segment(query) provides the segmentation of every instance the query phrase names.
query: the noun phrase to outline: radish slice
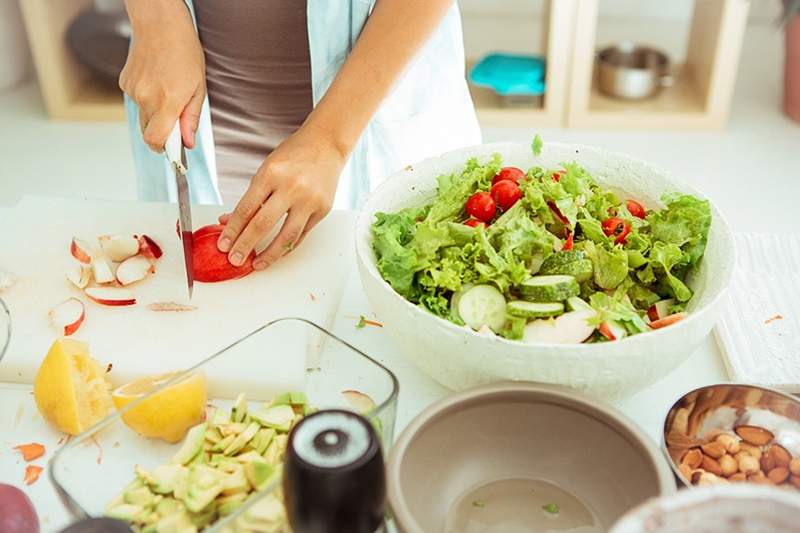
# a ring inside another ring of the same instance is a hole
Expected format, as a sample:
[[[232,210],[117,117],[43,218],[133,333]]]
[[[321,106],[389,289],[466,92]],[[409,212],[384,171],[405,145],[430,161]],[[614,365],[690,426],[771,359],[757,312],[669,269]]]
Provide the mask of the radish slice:
[[[70,247],[71,255],[80,262],[86,264],[90,264],[95,253],[91,245],[82,239],[73,237]]]
[[[111,260],[117,262],[121,262],[139,253],[140,244],[138,239],[131,235],[106,235],[98,237],[98,242],[103,253]]]
[[[354,410],[362,414],[372,411],[376,405],[372,398],[366,394],[355,390],[344,390],[342,395]]]
[[[9,272],[0,269],[0,291],[6,290],[12,286],[16,283],[16,277]]]
[[[673,314],[652,322],[649,325],[651,329],[659,329],[673,324],[685,318],[688,315],[684,312],[680,312]]]
[[[141,280],[145,278],[148,272],[152,271],[152,265],[149,260],[142,255],[135,255],[120,263],[116,271],[116,279],[124,286],[128,285]]]
[[[49,311],[48,316],[51,324],[59,330],[65,336],[71,335],[77,331],[85,319],[85,311],[84,304],[78,299],[73,297],[66,300]]]
[[[665,299],[657,302],[650,306],[647,311],[647,315],[652,323],[660,319],[666,318],[669,314],[669,308],[675,303],[675,299]]]
[[[595,331],[595,326],[588,322],[597,315],[594,310],[567,312],[554,319],[537,319],[527,324],[524,329],[523,341],[527,343],[545,342],[578,344],[586,340]]]
[[[102,305],[115,306],[122,306],[133,305],[137,302],[132,291],[123,288],[105,287],[90,287],[85,289],[86,295],[94,301]]]
[[[110,264],[103,256],[95,256],[91,262],[91,265],[95,281],[100,284],[109,283],[114,281],[115,277]]]
[[[180,304],[175,302],[169,301],[171,302],[155,302],[147,305],[147,309],[152,311],[161,312],[182,312],[196,310],[198,306]]]
[[[85,288],[91,280],[92,274],[92,266],[81,264],[71,265],[65,273],[65,278],[77,288],[81,289]]]
[[[609,321],[602,322],[598,328],[599,332],[610,341],[613,341],[621,339],[627,336],[627,331],[623,325],[619,322],[614,320],[607,320]]]
[[[139,246],[139,252],[148,259],[154,261],[160,258],[163,253],[159,245],[147,235],[138,236]]]

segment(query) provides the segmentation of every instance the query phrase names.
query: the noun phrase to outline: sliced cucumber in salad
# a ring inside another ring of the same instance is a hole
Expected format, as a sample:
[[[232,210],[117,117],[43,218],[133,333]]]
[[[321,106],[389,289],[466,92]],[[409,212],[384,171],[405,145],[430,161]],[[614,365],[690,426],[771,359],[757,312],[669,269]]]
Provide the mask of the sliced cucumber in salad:
[[[488,326],[492,331],[497,332],[501,331],[507,322],[506,309],[506,301],[502,293],[492,285],[477,285],[454,296],[459,298],[456,303],[458,314],[465,324],[474,330],[478,330],[484,325]]]
[[[519,287],[520,293],[525,300],[536,302],[561,302],[571,297],[579,296],[580,292],[580,287],[575,277],[568,275],[543,275],[539,276],[534,276],[522,282]]]
[[[507,311],[509,315],[522,318],[544,318],[558,316],[564,312],[564,305],[559,302],[539,302],[517,301],[508,302]]]
[[[541,275],[566,275],[573,276],[579,283],[591,279],[593,272],[593,266],[591,261],[582,250],[570,250],[557,252],[549,256],[542,264],[538,272]]]

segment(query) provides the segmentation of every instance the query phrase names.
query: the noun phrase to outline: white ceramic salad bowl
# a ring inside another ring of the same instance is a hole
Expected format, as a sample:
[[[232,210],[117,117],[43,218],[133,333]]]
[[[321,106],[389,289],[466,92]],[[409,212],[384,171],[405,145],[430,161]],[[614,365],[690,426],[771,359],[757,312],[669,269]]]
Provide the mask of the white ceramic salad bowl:
[[[418,367],[449,388],[461,389],[499,380],[524,380],[565,385],[607,399],[625,397],[659,380],[685,360],[714,326],[735,264],[735,251],[732,235],[720,211],[712,204],[712,221],[706,251],[698,269],[689,276],[688,285],[696,292],[687,307],[688,316],[683,320],[665,328],[609,342],[588,344],[524,343],[495,336],[486,336],[438,317],[408,301],[394,290],[379,274],[373,249],[371,227],[377,212],[393,212],[409,206],[421,205],[435,198],[438,175],[459,172],[470,157],[485,159],[500,152],[505,166],[554,168],[564,162],[577,161],[602,185],[613,190],[623,198],[634,198],[649,208],[663,207],[659,199],[663,193],[682,192],[705,198],[698,191],[671,177],[664,171],[631,157],[586,146],[546,143],[539,156],[532,154],[530,146],[508,143],[496,143],[460,149],[410,166],[388,178],[368,199],[358,219],[356,235],[357,256],[362,283],[374,311],[399,347]]]

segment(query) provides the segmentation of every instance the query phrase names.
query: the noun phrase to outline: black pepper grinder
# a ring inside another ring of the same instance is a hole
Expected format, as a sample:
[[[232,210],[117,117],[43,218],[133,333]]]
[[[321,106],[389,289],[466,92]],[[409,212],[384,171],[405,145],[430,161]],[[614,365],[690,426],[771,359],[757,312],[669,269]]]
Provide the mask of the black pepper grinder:
[[[384,510],[386,495],[384,463],[381,448],[375,430],[367,419],[350,411],[333,409],[320,411],[305,418],[293,428],[289,436],[284,463],[283,487],[286,510],[291,528],[298,533],[372,533],[383,530]]]

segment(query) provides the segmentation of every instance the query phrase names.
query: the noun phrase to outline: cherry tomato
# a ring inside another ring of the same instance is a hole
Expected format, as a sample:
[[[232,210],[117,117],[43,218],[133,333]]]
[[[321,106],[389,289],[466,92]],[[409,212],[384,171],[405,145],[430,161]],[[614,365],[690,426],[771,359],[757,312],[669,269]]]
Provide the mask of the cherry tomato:
[[[554,202],[551,201],[547,203],[549,207],[553,213],[564,225],[568,225],[569,221],[560,211]]]
[[[560,180],[561,174],[560,172],[554,172],[552,176],[552,179],[557,182],[561,181]]]
[[[484,222],[474,218],[470,218],[464,222],[464,225],[471,227],[475,227],[479,226],[486,227],[486,225]]]
[[[494,216],[496,211],[496,203],[489,192],[477,192],[468,198],[465,204],[465,210],[468,215],[486,223],[490,222]]]
[[[516,183],[521,180],[525,178],[525,173],[520,169],[516,167],[504,167],[493,177],[492,184],[493,186],[501,181],[510,180]]]
[[[573,232],[567,230],[567,237],[563,245],[562,250],[564,251],[568,251],[572,250],[574,245]]]
[[[645,208],[638,202],[629,198],[626,202],[627,208],[631,215],[638,218],[643,219],[645,218]]]
[[[491,191],[491,195],[498,206],[504,210],[507,210],[513,206],[521,197],[522,193],[517,183],[511,180],[502,180],[492,186]]]
[[[602,221],[602,229],[606,236],[616,236],[615,240],[615,244],[625,243],[627,235],[631,232],[631,227],[629,223],[617,217],[612,217]]]

